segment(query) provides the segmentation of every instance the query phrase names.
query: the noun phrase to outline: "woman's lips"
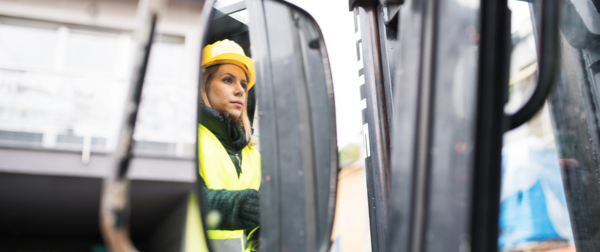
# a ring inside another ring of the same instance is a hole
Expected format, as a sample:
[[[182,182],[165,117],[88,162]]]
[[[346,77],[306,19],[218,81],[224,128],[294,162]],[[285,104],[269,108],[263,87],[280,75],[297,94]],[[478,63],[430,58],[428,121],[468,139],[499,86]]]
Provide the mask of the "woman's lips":
[[[236,102],[232,102],[236,107],[241,108],[243,107],[243,103],[239,101],[234,101]]]

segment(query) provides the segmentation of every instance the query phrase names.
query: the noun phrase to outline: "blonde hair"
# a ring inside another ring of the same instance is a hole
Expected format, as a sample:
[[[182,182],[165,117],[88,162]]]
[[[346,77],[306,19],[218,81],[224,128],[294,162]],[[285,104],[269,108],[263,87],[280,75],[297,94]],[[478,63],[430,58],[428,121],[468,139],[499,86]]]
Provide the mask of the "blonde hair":
[[[206,68],[203,67],[202,70],[203,74],[201,86],[201,102],[208,107],[212,108],[210,102],[208,98],[208,93],[213,79],[215,74],[219,70],[220,65],[214,65]],[[239,124],[243,129],[247,141],[249,146],[253,146],[257,144],[252,137],[252,129],[249,117],[247,111],[247,95],[242,108],[242,112],[239,118],[236,118],[231,121]]]

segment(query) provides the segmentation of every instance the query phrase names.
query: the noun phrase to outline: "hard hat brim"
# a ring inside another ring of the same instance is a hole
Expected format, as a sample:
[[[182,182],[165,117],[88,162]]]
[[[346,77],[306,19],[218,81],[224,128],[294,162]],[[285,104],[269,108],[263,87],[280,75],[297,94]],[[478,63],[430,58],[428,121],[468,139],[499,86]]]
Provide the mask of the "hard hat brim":
[[[255,83],[255,78],[254,74],[255,70],[254,68],[254,64],[251,58],[235,53],[224,53],[213,57],[206,61],[202,61],[202,67],[205,68],[215,65],[224,64],[232,64],[237,65],[242,68],[245,72],[248,78],[248,90],[252,88]]]

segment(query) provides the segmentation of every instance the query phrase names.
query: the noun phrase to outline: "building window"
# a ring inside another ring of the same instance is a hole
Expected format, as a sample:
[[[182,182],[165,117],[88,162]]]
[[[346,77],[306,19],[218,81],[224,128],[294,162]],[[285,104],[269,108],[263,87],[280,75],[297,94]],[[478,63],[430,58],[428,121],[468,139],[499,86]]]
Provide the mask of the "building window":
[[[91,71],[109,73],[115,73],[117,70],[117,61],[119,58],[119,43],[117,34],[111,33],[106,33],[79,31],[71,31],[68,36],[65,65],[69,69]]]
[[[20,65],[39,66],[44,66],[49,67],[53,65],[55,56],[55,52],[57,45],[57,29],[44,28],[29,26],[25,26],[0,23],[0,63],[4,63]]]
[[[183,79],[184,57],[184,42],[182,38],[175,38],[162,36],[153,45],[150,57],[147,78],[174,79]]]
[[[4,138],[0,136],[0,145],[13,146],[40,146],[47,148],[73,150],[82,149],[84,137],[90,137],[93,151],[110,151],[114,150],[121,118],[124,111],[124,100],[132,72],[134,42],[130,32],[89,27],[64,25],[49,22],[25,20],[0,17],[0,131],[6,133]],[[159,156],[191,156],[195,137],[195,89],[194,80],[185,79],[185,62],[189,62],[183,37],[157,35],[152,49],[134,138],[138,144],[134,146],[135,154]],[[31,142],[23,136],[37,135],[36,142]]]

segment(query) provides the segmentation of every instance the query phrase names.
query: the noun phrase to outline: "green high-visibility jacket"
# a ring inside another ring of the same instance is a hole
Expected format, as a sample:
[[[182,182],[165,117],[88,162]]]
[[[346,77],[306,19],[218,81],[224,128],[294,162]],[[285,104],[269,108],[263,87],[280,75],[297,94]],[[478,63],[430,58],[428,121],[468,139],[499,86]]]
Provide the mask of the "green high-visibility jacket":
[[[235,166],[231,158],[218,138],[212,132],[202,125],[199,125],[198,133],[199,153],[199,172],[205,183],[209,189],[218,190],[239,191],[249,189],[259,190],[260,186],[261,171],[260,164],[260,153],[254,148],[250,146],[246,146],[241,152],[241,172],[239,176]],[[244,230],[208,230],[208,235],[212,245],[222,249],[216,251],[245,251],[245,240]],[[235,249],[238,246],[239,250]]]

